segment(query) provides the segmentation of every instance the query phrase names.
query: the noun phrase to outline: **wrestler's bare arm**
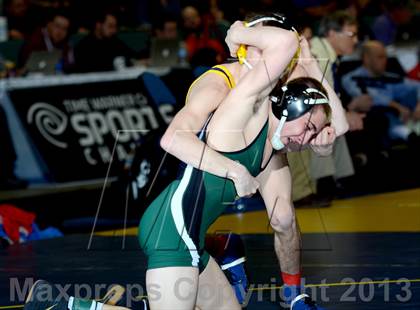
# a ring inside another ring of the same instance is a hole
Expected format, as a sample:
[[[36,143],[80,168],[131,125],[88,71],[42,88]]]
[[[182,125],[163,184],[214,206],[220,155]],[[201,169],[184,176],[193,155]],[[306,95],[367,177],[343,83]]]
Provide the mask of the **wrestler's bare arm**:
[[[275,85],[282,74],[290,62],[297,49],[298,43],[295,33],[280,28],[265,26],[248,28],[237,22],[230,29],[226,40],[233,43],[234,47],[243,44],[254,47],[261,51],[261,55],[258,55],[258,59],[250,59],[253,63],[253,68],[244,75],[234,89],[230,91],[226,98],[219,107],[217,112],[214,117],[214,122],[211,126],[217,131],[225,130],[230,131],[244,129],[251,118],[255,113],[254,106],[258,98],[266,97]],[[228,149],[234,142],[238,138],[234,135],[229,135],[230,138],[226,137],[222,141],[218,141],[217,146],[223,149]]]
[[[252,115],[254,109],[254,105],[258,97],[267,96],[291,61],[298,47],[298,41],[295,34],[291,31],[285,30],[281,28],[265,26],[263,27],[253,27],[249,28],[242,26],[231,29],[231,40],[238,43],[258,48],[261,52],[261,56],[257,59],[253,68],[246,74],[243,77],[233,91],[231,91],[225,101],[233,103],[232,108],[238,107]],[[230,113],[234,115],[239,113]]]
[[[228,177],[232,179],[239,178],[245,167],[215,151],[199,139],[196,134],[202,129],[210,114],[217,109],[220,103],[225,97],[229,91],[225,81],[216,74],[207,74],[197,81],[192,87],[186,99],[186,104],[176,115],[167,129],[161,140],[161,147],[166,151],[186,163],[194,167],[221,177]]]
[[[300,45],[301,47],[301,53],[298,64],[288,80],[296,78],[300,76],[308,76],[321,81],[328,94],[329,100],[329,104],[331,108],[332,113],[331,120],[331,124],[333,128],[334,126],[336,136],[340,136],[346,133],[349,127],[348,124],[345,111],[339,98],[336,93],[328,82],[324,77],[319,67],[317,60],[312,56],[308,43],[306,39],[301,37]]]
[[[311,76],[321,81],[328,94],[329,99],[329,103],[332,111],[331,122],[332,127],[334,127],[336,135],[339,136],[344,135],[348,131],[349,127],[346,116],[346,113],[342,105],[341,101],[338,97],[336,93],[325,78],[322,79],[323,75],[317,63],[313,63],[310,70],[310,76]]]

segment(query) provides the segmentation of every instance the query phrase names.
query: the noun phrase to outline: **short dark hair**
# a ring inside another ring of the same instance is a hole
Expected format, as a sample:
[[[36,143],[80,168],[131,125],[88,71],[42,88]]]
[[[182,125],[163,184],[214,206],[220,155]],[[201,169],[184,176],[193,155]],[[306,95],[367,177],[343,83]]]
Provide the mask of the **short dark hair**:
[[[93,19],[92,22],[91,26],[94,30],[96,23],[104,23],[108,15],[115,17],[117,20],[118,22],[118,14],[113,10],[109,8],[105,8],[105,9],[100,10],[95,14]]]
[[[66,18],[70,23],[71,21],[70,12],[65,9],[55,9],[57,10],[52,10],[47,14],[46,18],[46,22],[48,23],[54,21],[54,19],[58,16]]]
[[[338,32],[342,30],[345,25],[357,25],[357,20],[352,16],[346,12],[344,11],[337,11],[329,15],[325,16],[321,21],[319,26],[318,31],[319,36],[324,37],[326,37],[331,30],[336,31]]]

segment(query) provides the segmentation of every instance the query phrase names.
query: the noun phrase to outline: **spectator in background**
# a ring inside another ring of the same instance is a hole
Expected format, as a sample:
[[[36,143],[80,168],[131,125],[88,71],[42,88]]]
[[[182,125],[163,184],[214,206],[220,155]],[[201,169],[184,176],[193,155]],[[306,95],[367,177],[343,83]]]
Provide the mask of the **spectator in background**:
[[[162,39],[178,39],[179,37],[178,26],[178,21],[176,17],[168,14],[166,14],[162,17],[161,17],[155,25],[154,29],[154,33],[157,38]]]
[[[30,13],[29,8],[29,0],[8,0],[4,2],[5,13],[7,19],[8,27],[8,33],[9,39],[16,40],[22,40],[26,38],[30,35],[34,28],[34,21]]]
[[[231,0],[229,1],[218,1],[217,5],[219,8],[223,13],[225,19],[231,23],[236,20],[244,20],[247,15],[251,12],[253,11],[257,11],[257,9],[256,8],[251,6],[251,1]],[[260,9],[259,7],[258,10]]]
[[[361,110],[368,113],[366,123],[372,118],[376,121],[373,126],[369,126],[370,129],[381,128],[380,124],[385,122],[379,122],[380,117],[385,118],[388,124],[386,131],[378,134],[387,135],[389,139],[394,140],[401,139],[407,141],[411,131],[407,124],[411,121],[416,122],[420,120],[420,115],[416,114],[416,106],[420,107],[420,95],[416,86],[410,83],[394,73],[386,72],[387,58],[386,50],[383,44],[378,41],[368,41],[363,45],[362,54],[362,66],[350,72],[343,77],[343,87],[352,98],[357,98],[361,96],[369,96],[372,101],[372,106],[349,105],[349,109],[354,110]],[[369,133],[368,137],[373,137],[377,140],[384,140],[384,137],[376,137]],[[376,142],[369,138],[368,145]]]
[[[118,20],[114,13],[108,11],[104,11],[97,14],[93,21],[93,25],[90,33],[77,44],[74,51],[75,61],[75,72],[89,72],[112,71],[120,66],[122,67],[131,65],[131,59],[137,56],[128,46],[117,37],[118,27]]]
[[[336,139],[333,151],[330,156],[320,157],[307,150],[297,154],[289,154],[289,160],[292,173],[293,185],[293,195],[296,206],[306,206],[307,204],[324,205],[328,204],[335,195],[339,182],[343,183],[346,179],[354,174],[354,168],[345,137],[342,136]],[[314,37],[310,43],[312,55],[318,60],[321,70],[325,73],[325,77],[330,85],[334,85],[335,91],[339,93],[339,85],[338,81],[335,77],[339,56],[352,54],[357,41],[357,22],[353,17],[343,11],[338,11],[325,17],[321,22],[319,29],[320,37]],[[355,112],[347,112],[347,119],[351,130],[361,129],[363,125],[363,115]],[[311,181],[315,182],[317,195],[313,196],[313,189],[308,185]],[[306,167],[310,167],[310,171],[306,171]],[[335,127],[334,123],[331,127]]]
[[[304,23],[300,23],[297,28],[297,30],[301,36],[303,36],[309,43],[313,36],[313,32],[312,27],[308,24]]]
[[[223,11],[220,6],[220,0],[210,0],[210,9],[209,7],[210,15],[211,19],[212,17],[212,22],[214,23],[217,28],[218,32],[222,37],[226,37],[227,33],[228,30],[230,26],[230,22],[229,22],[225,19],[225,15]]]
[[[383,3],[384,9],[384,13],[376,18],[372,26],[372,31],[375,39],[382,42],[385,45],[389,45],[393,44],[396,38],[397,34],[398,26],[408,23],[412,18],[412,14],[408,7],[409,3],[409,0],[385,0]]]
[[[343,11],[338,11],[333,14],[327,16],[322,20],[318,31],[320,36],[314,37],[311,41],[311,53],[317,58],[321,68],[322,68],[325,73],[325,77],[334,87],[336,92],[340,93],[341,89],[341,85],[337,75],[337,70],[340,63],[340,57],[346,55],[352,54],[358,41],[358,27],[357,22],[354,17]],[[351,131],[362,129],[363,125],[363,115],[351,111],[347,113],[347,119],[349,123]]]
[[[339,9],[346,11],[350,15],[357,19],[358,27],[358,37],[363,40],[368,39],[373,36],[372,35],[370,27],[376,17],[382,13],[379,7],[379,3],[375,1],[367,0],[346,0],[338,3]]]
[[[191,63],[195,63],[194,57],[198,57],[207,63],[211,63],[213,65],[220,63],[226,58],[226,52],[223,43],[225,39],[208,17],[201,17],[198,9],[192,6],[186,6],[182,11],[183,27],[187,51]],[[204,56],[202,55],[209,55],[208,59]],[[205,53],[199,52],[204,49]]]
[[[46,24],[46,26],[35,30],[28,40],[23,46],[18,61],[18,74],[22,74],[25,73],[25,65],[29,57],[32,52],[41,51],[55,52],[57,50],[62,52],[62,61],[61,59],[62,70],[66,72],[70,70],[74,62],[73,52],[68,43],[68,39],[70,23],[70,19],[66,12],[58,10],[52,13]]]

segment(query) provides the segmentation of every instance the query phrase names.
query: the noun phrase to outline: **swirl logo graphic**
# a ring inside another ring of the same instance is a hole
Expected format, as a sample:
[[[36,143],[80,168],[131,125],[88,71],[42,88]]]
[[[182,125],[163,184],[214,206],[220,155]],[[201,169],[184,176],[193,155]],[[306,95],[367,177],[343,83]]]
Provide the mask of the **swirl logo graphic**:
[[[29,110],[27,116],[27,120],[29,124],[34,123],[44,138],[54,145],[60,148],[67,148],[67,143],[59,141],[54,137],[63,134],[66,129],[68,123],[68,119],[66,115],[61,111],[53,106],[46,103],[39,102],[33,105]]]

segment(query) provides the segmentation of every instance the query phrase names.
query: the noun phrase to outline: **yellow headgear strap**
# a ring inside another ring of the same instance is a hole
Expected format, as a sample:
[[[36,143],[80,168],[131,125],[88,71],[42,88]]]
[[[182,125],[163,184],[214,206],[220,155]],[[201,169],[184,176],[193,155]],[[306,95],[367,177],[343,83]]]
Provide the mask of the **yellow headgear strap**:
[[[241,65],[244,64],[250,69],[252,69],[252,65],[248,63],[246,59],[247,53],[247,47],[243,44],[241,44],[237,50],[237,54],[238,60]],[[289,64],[285,70],[284,74],[288,74],[289,73],[293,70],[295,66],[298,61],[300,55],[301,49],[299,44],[298,48],[295,54]],[[263,17],[258,19],[251,22],[244,22],[245,27],[251,27],[261,22],[268,21],[279,21],[277,18],[273,17]],[[293,31],[295,32],[298,42],[299,40],[299,35],[297,31],[293,28]]]
[[[293,70],[299,59],[301,51],[300,40],[300,38],[298,33],[295,29],[294,31],[295,32],[298,42],[298,47],[295,54],[294,55],[289,64],[285,70],[284,74],[288,74],[289,73]]]
[[[246,59],[247,53],[247,49],[245,45],[243,44],[241,44],[238,49],[237,52],[237,54],[238,60],[241,65],[244,64],[250,69],[252,69],[252,66],[248,63]],[[244,23],[245,27],[250,27],[249,23],[245,22]]]

